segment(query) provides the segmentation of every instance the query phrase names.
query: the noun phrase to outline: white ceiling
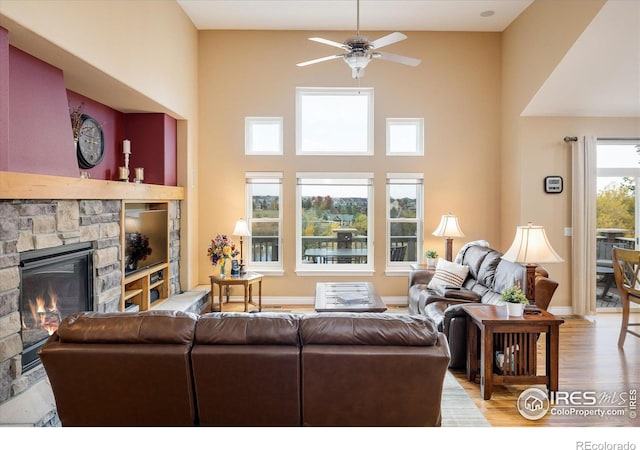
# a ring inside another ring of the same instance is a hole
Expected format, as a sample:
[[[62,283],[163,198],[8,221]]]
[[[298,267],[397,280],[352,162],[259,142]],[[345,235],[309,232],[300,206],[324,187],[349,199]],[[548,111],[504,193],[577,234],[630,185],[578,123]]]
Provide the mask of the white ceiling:
[[[198,29],[309,30],[350,30],[356,28],[357,8],[357,0],[177,0]],[[450,31],[502,31],[525,9],[534,1],[532,0],[360,0],[360,28],[368,30],[420,31],[425,30]],[[486,17],[480,15],[486,11],[494,11],[493,15]]]
[[[640,0],[609,0],[530,102],[522,114],[528,116],[587,116],[640,117]],[[307,30],[356,30],[356,0],[177,0],[198,29]],[[534,0],[360,0],[360,28],[366,30],[412,31],[502,31],[531,4]],[[487,16],[488,10],[494,13]]]

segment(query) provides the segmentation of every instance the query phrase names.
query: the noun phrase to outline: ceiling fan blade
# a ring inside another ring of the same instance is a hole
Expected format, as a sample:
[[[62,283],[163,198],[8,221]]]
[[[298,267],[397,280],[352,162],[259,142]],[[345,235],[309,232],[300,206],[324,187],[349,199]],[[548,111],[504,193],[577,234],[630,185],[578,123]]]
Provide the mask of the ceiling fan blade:
[[[301,67],[313,64],[330,60],[343,57],[344,56],[340,54],[338,55],[333,55],[316,59],[296,64],[299,67]]]
[[[374,49],[378,49],[382,47],[390,45],[403,40],[408,37],[402,33],[398,32],[394,32],[389,34],[371,42],[371,44]]]
[[[340,43],[323,38],[319,37],[310,37],[309,40],[320,43],[340,48],[345,50],[349,50],[349,48],[342,43]]]
[[[390,53],[381,53],[377,52],[373,54],[373,57],[388,61],[395,62],[415,67],[421,63],[421,60],[409,57],[399,55]]]

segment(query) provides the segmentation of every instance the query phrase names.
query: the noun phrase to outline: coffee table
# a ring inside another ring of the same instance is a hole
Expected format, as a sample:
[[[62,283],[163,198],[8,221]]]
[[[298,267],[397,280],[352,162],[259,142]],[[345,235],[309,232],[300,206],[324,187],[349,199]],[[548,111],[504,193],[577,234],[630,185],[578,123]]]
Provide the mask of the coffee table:
[[[565,321],[544,310],[537,310],[537,314],[526,314],[520,317],[508,316],[505,306],[466,304],[461,307],[467,314],[467,376],[469,381],[474,381],[479,370],[482,399],[490,400],[494,385],[524,385],[545,384],[550,391],[558,391],[559,339],[559,326]],[[540,333],[545,333],[545,375],[537,375],[537,341]],[[504,364],[501,370],[497,369],[495,364],[496,352],[501,352],[504,356]],[[480,355],[477,354],[478,333],[480,337]]]
[[[315,310],[319,312],[383,312],[387,310],[386,306],[376,291],[372,283],[368,282],[324,282],[326,283],[316,283]]]

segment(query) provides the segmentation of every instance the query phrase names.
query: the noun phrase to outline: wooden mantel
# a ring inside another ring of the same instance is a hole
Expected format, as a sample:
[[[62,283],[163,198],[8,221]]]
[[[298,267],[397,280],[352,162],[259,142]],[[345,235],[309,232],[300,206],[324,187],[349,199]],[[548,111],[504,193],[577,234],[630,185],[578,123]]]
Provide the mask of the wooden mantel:
[[[95,199],[108,200],[112,199],[135,200],[184,200],[184,187],[156,185],[150,184],[76,178],[48,175],[0,171],[0,199]]]

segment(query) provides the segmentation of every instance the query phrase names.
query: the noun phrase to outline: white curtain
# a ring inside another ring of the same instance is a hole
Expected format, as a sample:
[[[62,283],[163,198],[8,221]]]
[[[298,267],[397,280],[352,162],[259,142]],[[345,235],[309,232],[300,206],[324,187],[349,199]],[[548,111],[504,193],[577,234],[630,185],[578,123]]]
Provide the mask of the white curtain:
[[[582,316],[594,315],[596,311],[596,188],[597,165],[596,156],[597,138],[588,136],[583,137],[572,143],[572,226],[573,230],[572,249],[572,306],[574,314]]]

